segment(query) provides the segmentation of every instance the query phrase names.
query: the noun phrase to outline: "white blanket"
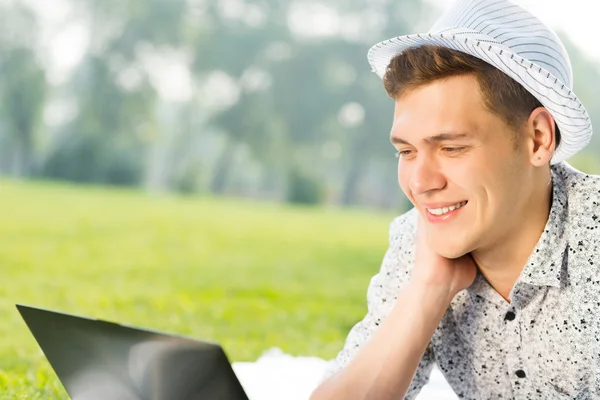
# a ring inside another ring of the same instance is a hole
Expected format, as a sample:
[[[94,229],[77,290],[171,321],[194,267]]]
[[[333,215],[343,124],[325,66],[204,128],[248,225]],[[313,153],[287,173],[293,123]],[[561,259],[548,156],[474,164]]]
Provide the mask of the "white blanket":
[[[233,363],[233,368],[237,376],[251,400],[307,400],[324,372],[328,361],[315,357],[295,357],[285,354],[278,349],[271,349],[265,353],[255,362],[239,362]],[[438,369],[434,368],[429,382],[422,390],[417,400],[454,400],[458,398],[448,385],[444,377]]]

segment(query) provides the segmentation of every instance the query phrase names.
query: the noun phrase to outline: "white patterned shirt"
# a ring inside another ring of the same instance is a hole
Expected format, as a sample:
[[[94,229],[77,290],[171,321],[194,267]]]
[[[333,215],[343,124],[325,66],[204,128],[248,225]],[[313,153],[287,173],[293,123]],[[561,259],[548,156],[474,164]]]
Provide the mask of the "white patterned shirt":
[[[564,162],[552,167],[553,185],[552,205],[546,227],[510,294],[510,303],[497,293],[479,272],[471,286],[456,295],[437,328],[421,361],[405,399],[414,399],[428,380],[433,364],[437,365],[458,397],[468,399],[600,399],[600,176],[586,175]],[[372,278],[367,294],[369,312],[350,332],[343,347],[324,377],[335,373],[349,362],[386,317],[393,307],[398,293],[408,281],[413,267],[417,212],[414,208],[391,222],[389,248],[386,253],[379,273]]]

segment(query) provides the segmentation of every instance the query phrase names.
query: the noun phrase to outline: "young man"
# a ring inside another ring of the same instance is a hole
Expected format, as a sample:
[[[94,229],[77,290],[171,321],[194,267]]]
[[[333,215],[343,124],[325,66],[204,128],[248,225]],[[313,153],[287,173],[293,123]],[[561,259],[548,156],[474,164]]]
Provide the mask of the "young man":
[[[368,59],[396,104],[390,138],[399,155],[398,172],[400,186],[415,207],[391,223],[389,247],[380,270],[369,285],[367,316],[351,330],[344,347],[311,399],[414,399],[428,379],[434,361],[460,399],[600,399],[600,178],[573,169],[565,160],[586,146],[593,132],[588,114],[572,90],[571,63],[558,37],[531,14],[506,0],[461,0],[445,13],[429,33],[389,39],[371,48]]]

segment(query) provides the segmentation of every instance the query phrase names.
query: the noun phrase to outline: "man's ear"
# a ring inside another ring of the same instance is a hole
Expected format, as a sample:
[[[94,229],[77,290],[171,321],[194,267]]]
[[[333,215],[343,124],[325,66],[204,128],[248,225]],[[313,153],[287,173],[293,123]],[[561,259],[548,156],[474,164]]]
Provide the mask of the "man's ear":
[[[530,114],[527,124],[530,135],[528,139],[530,151],[530,159],[532,164],[536,166],[546,165],[551,161],[555,148],[555,129],[556,127],[554,119],[546,108],[539,107]]]

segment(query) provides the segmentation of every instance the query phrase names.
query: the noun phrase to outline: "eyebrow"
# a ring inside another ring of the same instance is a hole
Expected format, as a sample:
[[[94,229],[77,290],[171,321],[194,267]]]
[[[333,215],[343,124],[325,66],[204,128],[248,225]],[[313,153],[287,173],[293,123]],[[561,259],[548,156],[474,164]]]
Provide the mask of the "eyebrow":
[[[468,133],[442,133],[437,135],[427,137],[423,139],[424,142],[429,143],[435,143],[445,141],[452,141],[470,138],[474,136]],[[391,136],[390,140],[392,144],[411,144],[404,139],[395,136]]]

